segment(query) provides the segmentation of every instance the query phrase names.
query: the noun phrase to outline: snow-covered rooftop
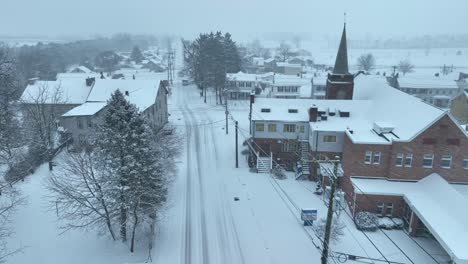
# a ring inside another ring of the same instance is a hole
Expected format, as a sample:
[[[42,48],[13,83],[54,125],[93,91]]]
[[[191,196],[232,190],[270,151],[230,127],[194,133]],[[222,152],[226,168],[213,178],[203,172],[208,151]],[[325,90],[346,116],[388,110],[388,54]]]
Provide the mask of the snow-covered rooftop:
[[[468,219],[468,211],[463,210],[468,202],[467,197],[461,194],[454,185],[450,184],[439,175],[434,173],[417,182],[400,182],[376,179],[351,178],[353,186],[355,186],[356,193],[403,196],[406,202],[452,258],[457,263],[468,263],[468,252],[466,244],[466,239],[468,236],[468,229],[466,225],[466,219]]]
[[[294,64],[285,62],[277,62],[276,65],[278,67],[283,67],[298,68],[302,68],[302,65],[298,64]]]
[[[255,74],[250,74],[246,73],[239,71],[241,72],[235,73],[228,73],[226,77],[227,77],[227,80],[232,81],[244,81],[253,82],[257,81],[257,75]]]
[[[86,85],[86,78],[70,78],[68,79],[63,79],[55,81],[37,81],[33,84],[26,87],[20,99],[24,103],[34,103],[39,102],[47,104],[80,104],[84,103],[92,87]]]
[[[71,73],[72,73],[76,72],[89,74],[93,72],[94,71],[92,71],[88,68],[84,66],[80,65],[81,66],[75,66],[77,65],[70,67],[68,71],[66,72]]]
[[[107,102],[110,98],[112,93],[119,89],[122,93],[129,92],[127,97],[130,102],[134,104],[142,111],[151,106],[155,102],[160,84],[160,80],[154,80],[156,79],[149,80],[117,79],[119,80],[105,79],[97,79],[92,90],[91,91],[87,100],[87,102]]]
[[[458,88],[454,79],[449,79],[441,77],[426,77],[424,78],[412,77],[403,76],[398,78],[398,82],[400,87],[408,88],[423,89],[438,89],[443,88],[452,89],[456,89]]]
[[[87,102],[83,104],[74,108],[62,115],[62,116],[66,117],[75,116],[91,116],[95,114],[104,108],[107,104],[107,102]]]
[[[414,97],[388,86],[384,78],[376,78],[369,76],[357,76],[355,80],[353,100],[283,99],[257,98],[253,106],[254,113],[253,120],[298,121],[309,121],[308,109],[315,105],[319,111],[325,112],[326,120],[309,123],[313,130],[328,131],[346,131],[353,142],[358,143],[373,143],[388,144],[393,140],[409,140],[445,114],[445,112],[421,101],[419,98]],[[386,139],[379,135],[373,130],[375,122],[379,123],[393,123],[393,134],[385,135]],[[340,117],[339,111],[350,113],[348,117]],[[289,108],[298,109],[298,113],[288,113]],[[261,112],[261,108],[269,108],[271,112]]]

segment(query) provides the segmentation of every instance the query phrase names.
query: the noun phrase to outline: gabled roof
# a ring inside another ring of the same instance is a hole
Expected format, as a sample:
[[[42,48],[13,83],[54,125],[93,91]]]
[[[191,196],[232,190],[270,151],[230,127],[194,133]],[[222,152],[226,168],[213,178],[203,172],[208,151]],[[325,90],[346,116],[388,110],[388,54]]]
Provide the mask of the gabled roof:
[[[95,114],[104,108],[107,104],[107,102],[87,102],[83,104],[74,108],[62,115],[62,116],[66,117],[75,116],[91,116]]]
[[[86,86],[86,79],[71,78],[69,79],[65,79],[54,81],[37,81],[33,84],[26,87],[20,99],[21,102],[28,104],[39,102],[47,104],[80,104],[84,103],[92,87]]]
[[[161,80],[150,80],[116,79],[118,80],[110,79],[97,79],[87,99],[87,102],[107,102],[111,98],[111,94],[118,90],[119,90],[123,93],[128,92],[128,100],[133,104],[135,104],[140,111],[144,111],[149,107],[154,104],[157,96]]]
[[[337,55],[333,72],[335,74],[349,74],[348,65],[347,47],[346,32],[346,25],[345,23],[343,30],[339,47]]]

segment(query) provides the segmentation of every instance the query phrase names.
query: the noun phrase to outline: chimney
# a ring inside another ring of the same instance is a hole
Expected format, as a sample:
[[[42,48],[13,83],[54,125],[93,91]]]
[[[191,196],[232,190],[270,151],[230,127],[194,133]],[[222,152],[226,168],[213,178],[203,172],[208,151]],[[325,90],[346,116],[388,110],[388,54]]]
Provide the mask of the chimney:
[[[93,85],[95,81],[95,80],[94,76],[93,78],[86,78],[86,86],[89,87]]]
[[[315,106],[314,106],[309,109],[309,122],[315,122],[317,121],[318,113],[318,108]]]
[[[127,91],[125,91],[125,96],[129,96],[129,92]]]

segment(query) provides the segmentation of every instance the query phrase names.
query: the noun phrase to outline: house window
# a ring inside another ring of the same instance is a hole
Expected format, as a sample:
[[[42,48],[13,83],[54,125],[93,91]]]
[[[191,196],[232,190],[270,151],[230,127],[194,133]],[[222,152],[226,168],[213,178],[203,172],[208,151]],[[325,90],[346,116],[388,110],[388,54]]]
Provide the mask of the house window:
[[[278,92],[283,92],[284,91],[283,87],[277,87]]]
[[[365,162],[365,164],[369,164],[371,163],[372,155],[372,151],[366,151],[365,156],[364,164]]]
[[[451,167],[452,157],[451,155],[442,155],[441,162],[440,161],[440,166],[443,168],[449,168]]]
[[[293,87],[291,88],[292,92],[297,93],[298,89],[298,87]]]
[[[405,160],[405,167],[410,167],[412,166],[413,154],[407,154]]]
[[[264,130],[264,124],[262,123],[256,123],[256,131],[261,132],[265,131]]]
[[[385,215],[390,216],[392,216],[393,212],[393,205],[394,204],[390,203],[386,205],[385,211]]]
[[[375,152],[373,158],[373,164],[380,164],[381,156],[381,152]]]
[[[93,126],[91,118],[88,118],[87,120],[87,124],[89,128],[93,127]]]
[[[295,131],[296,126],[293,124],[284,124],[283,128],[283,132],[285,132],[294,133]]]
[[[465,156],[463,160],[463,167],[464,169],[468,169],[468,156]]]
[[[398,167],[402,167],[403,163],[403,153],[398,153],[396,157],[396,161],[395,165]]]
[[[323,138],[323,142],[332,143],[336,143],[336,136],[332,135],[325,135]]]
[[[384,212],[384,203],[379,203],[377,207],[377,215],[382,216],[383,216]]]
[[[298,148],[296,143],[294,142],[287,142],[282,145],[282,152],[296,152]]]
[[[276,132],[277,126],[276,124],[268,124],[268,132]]]
[[[288,113],[298,113],[298,109],[288,109]]]
[[[263,113],[267,113],[271,112],[271,109],[267,108],[262,108],[261,111]]]
[[[305,131],[305,127],[306,126],[302,125],[300,127],[300,133],[304,133]]]
[[[426,168],[432,168],[433,164],[433,160],[434,156],[433,154],[425,154],[423,157],[423,167]]]
[[[80,129],[84,128],[83,127],[82,120],[79,118],[77,118],[77,127]]]

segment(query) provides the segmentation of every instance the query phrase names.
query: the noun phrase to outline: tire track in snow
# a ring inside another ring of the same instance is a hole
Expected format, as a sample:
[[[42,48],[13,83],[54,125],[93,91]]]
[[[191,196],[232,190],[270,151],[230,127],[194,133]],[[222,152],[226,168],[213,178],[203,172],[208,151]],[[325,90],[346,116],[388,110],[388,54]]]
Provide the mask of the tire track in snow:
[[[237,231],[230,206],[227,202],[223,197],[219,197],[222,199],[218,199],[221,211],[217,210],[217,216],[218,224],[224,234],[223,245],[224,248],[230,248],[231,250],[231,245],[226,247],[225,239],[229,244],[233,243],[234,251],[229,250],[230,253],[233,253],[238,256],[232,256],[227,260],[223,250],[225,261],[231,261],[231,263],[245,263],[244,258]],[[211,136],[212,144],[206,144],[206,146],[213,146],[214,153],[216,162],[216,169],[219,170],[219,164],[218,147],[213,124],[211,124],[210,127],[209,132]],[[218,184],[220,195],[227,192],[223,178],[223,174],[219,174]],[[208,117],[208,122],[212,122],[212,118]],[[229,230],[231,230],[231,234],[229,234]],[[229,225],[230,229],[227,229]]]
[[[195,147],[196,153],[195,157],[197,168],[199,193],[200,205],[201,236],[202,256],[202,264],[209,264],[210,262],[208,250],[207,232],[206,223],[206,215],[204,195],[204,185],[202,175],[200,159],[201,152],[200,149],[200,139],[199,126],[194,126],[195,143]],[[197,123],[195,116],[192,111],[188,108],[187,104],[183,104],[185,109],[190,116],[190,118],[193,124]]]
[[[186,160],[187,164],[186,165],[186,181],[185,206],[185,233],[183,238],[184,244],[184,251],[181,255],[183,260],[182,263],[191,264],[191,218],[190,220],[191,214],[191,179],[190,170],[191,158],[190,154],[191,150],[191,127],[190,121],[185,111],[182,111],[183,116],[186,127],[186,142],[187,146],[186,151],[187,151]]]

